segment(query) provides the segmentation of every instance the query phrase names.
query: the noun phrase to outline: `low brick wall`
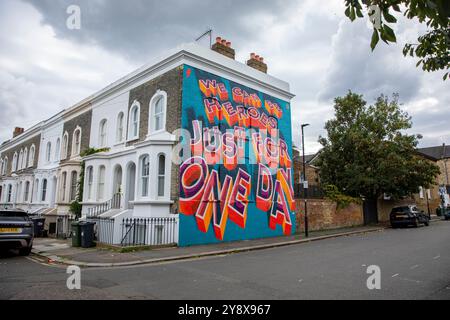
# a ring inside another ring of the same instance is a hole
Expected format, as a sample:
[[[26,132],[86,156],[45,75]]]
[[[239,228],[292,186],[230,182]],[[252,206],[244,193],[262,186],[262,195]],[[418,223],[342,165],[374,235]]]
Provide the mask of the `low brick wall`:
[[[333,229],[346,227],[359,226],[364,224],[363,213],[363,209],[361,205],[356,204],[352,204],[345,208],[337,209],[337,206],[335,202],[328,200],[321,200],[309,199],[307,203],[308,209],[308,214],[309,230],[313,231]],[[304,200],[299,199],[296,200],[297,210],[296,219],[297,217],[297,232],[304,232]]]

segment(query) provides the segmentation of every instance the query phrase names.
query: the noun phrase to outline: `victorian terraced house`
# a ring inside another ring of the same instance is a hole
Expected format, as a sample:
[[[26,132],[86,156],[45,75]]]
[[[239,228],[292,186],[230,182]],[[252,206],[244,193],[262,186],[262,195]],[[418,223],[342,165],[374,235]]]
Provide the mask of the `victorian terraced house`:
[[[295,227],[295,216],[293,211],[290,101],[293,97],[287,83],[267,74],[267,66],[262,58],[253,54],[245,64],[235,60],[235,53],[229,42],[218,39],[212,50],[192,44],[174,51],[155,63],[144,66],[75,105],[25,131],[17,127],[12,138],[0,146],[1,172],[0,206],[19,208],[48,215],[68,215],[70,203],[82,196],[83,216],[99,216],[119,221],[132,217],[160,217],[179,216],[178,234],[183,245],[289,234]],[[180,140],[185,142],[192,157],[177,162],[173,152]],[[262,164],[269,158],[280,164],[279,169],[271,177],[267,172],[275,166]],[[278,129],[279,135],[265,137],[258,132],[268,129]],[[80,195],[80,182],[82,167],[84,167],[84,184]],[[180,137],[179,128],[188,133],[190,139]],[[258,131],[246,136],[245,131],[251,128]],[[97,150],[83,157],[83,152]],[[212,135],[218,139],[206,139]]]

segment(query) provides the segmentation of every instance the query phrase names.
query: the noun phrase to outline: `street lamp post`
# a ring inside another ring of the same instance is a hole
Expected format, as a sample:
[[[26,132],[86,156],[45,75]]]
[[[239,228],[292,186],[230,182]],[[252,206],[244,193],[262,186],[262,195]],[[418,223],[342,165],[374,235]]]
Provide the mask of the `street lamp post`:
[[[303,184],[305,192],[304,195],[304,201],[305,213],[304,217],[305,229],[305,237],[309,237],[308,226],[308,220],[307,205],[308,189],[308,185],[306,177],[306,164],[305,153],[304,132],[304,128],[310,125],[308,124],[303,124],[301,125],[302,143],[303,164]]]

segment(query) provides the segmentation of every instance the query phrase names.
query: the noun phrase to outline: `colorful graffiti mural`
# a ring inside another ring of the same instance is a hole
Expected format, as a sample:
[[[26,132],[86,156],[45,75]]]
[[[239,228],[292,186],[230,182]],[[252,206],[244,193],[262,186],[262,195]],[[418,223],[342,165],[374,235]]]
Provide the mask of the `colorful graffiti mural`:
[[[181,139],[188,147],[189,152],[180,167],[180,238],[179,242],[181,246],[268,237],[291,234],[295,227],[293,188],[290,104],[286,102],[229,80],[190,66],[185,65],[183,70],[182,127],[189,133]]]

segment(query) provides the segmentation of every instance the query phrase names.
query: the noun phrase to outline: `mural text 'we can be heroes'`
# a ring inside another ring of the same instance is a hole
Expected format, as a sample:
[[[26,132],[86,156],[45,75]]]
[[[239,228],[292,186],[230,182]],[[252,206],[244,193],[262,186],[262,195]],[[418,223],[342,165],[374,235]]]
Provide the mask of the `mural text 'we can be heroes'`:
[[[289,103],[237,83],[202,70],[185,65],[183,72],[182,127],[189,132],[190,137],[182,142],[189,145],[190,157],[180,165],[180,196],[179,203],[180,217],[179,242],[181,246],[288,235],[295,229],[295,205],[293,188],[291,119]]]

